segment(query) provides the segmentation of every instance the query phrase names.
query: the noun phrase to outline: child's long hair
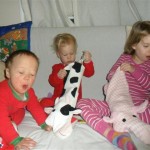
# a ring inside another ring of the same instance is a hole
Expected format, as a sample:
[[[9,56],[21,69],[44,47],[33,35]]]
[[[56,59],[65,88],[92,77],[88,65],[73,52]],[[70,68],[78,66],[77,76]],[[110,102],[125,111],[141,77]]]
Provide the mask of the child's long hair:
[[[124,54],[134,55],[135,51],[132,47],[134,44],[138,44],[144,36],[148,36],[146,35],[150,34],[150,21],[137,21],[137,22],[133,24],[131,31],[125,44],[124,49]]]

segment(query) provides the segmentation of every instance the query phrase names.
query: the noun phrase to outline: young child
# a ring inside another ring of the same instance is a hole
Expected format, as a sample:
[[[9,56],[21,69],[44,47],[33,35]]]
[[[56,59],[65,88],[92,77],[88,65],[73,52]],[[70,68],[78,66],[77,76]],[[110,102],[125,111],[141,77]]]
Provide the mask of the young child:
[[[139,105],[145,101],[146,99],[149,103],[146,110],[143,113],[139,114],[140,119],[145,122],[149,124],[150,124],[150,21],[137,21],[133,26],[124,48],[124,52],[113,66],[109,72],[107,76],[108,83],[110,81],[115,72],[119,65],[124,72],[125,72],[127,80],[129,87],[129,91],[131,95],[134,105]],[[104,136],[112,143],[122,149],[127,149],[129,150],[136,149],[129,134],[127,133],[119,133],[114,131],[113,128],[102,120],[103,116],[110,116],[110,111],[107,102],[93,99],[82,99],[77,103],[77,107],[81,109],[82,111],[81,115],[84,119],[89,125],[90,126],[99,133]]]
[[[19,123],[20,124],[24,117],[25,113],[25,109],[26,109],[31,113],[33,117],[36,121],[39,126],[47,131],[51,131],[51,127],[47,125],[46,125],[45,121],[47,117],[47,115],[43,110],[43,109],[40,105],[36,96],[33,89],[31,88],[34,82],[38,69],[39,64],[39,60],[37,56],[32,52],[28,50],[17,50],[10,55],[6,61],[6,75],[7,79],[0,82],[0,135],[1,139],[2,137],[0,149],[15,149],[19,150],[24,149],[28,150],[32,147],[36,147],[36,143],[33,139],[26,137],[20,137],[16,127]]]
[[[63,34],[58,34],[54,39],[53,43],[54,49],[58,58],[60,59],[61,63],[53,65],[52,69],[52,73],[50,75],[48,80],[51,86],[54,87],[54,93],[52,97],[50,98],[43,98],[40,102],[40,103],[43,108],[47,107],[54,106],[55,100],[58,97],[60,97],[63,91],[64,84],[65,78],[67,74],[66,69],[65,71],[64,67],[71,63],[75,61],[76,57],[77,49],[77,44],[76,40],[74,36],[68,33],[61,33]],[[84,58],[83,64],[85,68],[84,74],[83,75],[87,77],[91,77],[94,73],[94,68],[93,63],[91,57],[92,57],[90,52],[88,51],[84,51],[83,54],[83,60]],[[82,98],[82,88],[80,85],[78,100],[81,98]]]

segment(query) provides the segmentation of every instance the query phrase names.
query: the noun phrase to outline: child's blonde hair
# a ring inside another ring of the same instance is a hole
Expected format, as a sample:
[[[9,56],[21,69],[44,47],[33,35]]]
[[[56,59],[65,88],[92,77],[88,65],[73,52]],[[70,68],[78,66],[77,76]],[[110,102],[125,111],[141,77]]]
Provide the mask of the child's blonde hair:
[[[59,51],[60,48],[66,45],[70,44],[74,44],[74,48],[76,49],[74,49],[76,52],[77,48],[77,43],[76,38],[72,35],[68,33],[64,33],[60,34],[56,35],[56,36],[53,41],[53,47],[55,51],[55,52]]]
[[[132,47],[133,45],[139,43],[143,37],[148,35],[149,33],[150,35],[150,21],[137,21],[137,22],[133,24],[131,31],[125,44],[124,49],[124,54],[127,54],[134,55],[135,51]]]

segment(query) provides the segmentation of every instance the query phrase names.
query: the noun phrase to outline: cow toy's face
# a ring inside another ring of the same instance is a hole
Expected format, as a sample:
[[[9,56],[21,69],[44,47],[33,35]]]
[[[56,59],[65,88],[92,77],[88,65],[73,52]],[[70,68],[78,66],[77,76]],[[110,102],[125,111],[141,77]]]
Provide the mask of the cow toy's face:
[[[73,129],[72,128],[71,120],[74,113],[75,114],[80,114],[81,112],[81,110],[79,109],[77,109],[73,107],[69,104],[65,102],[64,102],[63,98],[65,97],[61,97],[61,99],[57,98],[60,99],[57,101],[61,100],[63,101],[58,102],[55,106],[51,113],[46,120],[46,124],[47,124],[53,127],[53,131],[55,135],[62,139],[66,138],[71,134]]]

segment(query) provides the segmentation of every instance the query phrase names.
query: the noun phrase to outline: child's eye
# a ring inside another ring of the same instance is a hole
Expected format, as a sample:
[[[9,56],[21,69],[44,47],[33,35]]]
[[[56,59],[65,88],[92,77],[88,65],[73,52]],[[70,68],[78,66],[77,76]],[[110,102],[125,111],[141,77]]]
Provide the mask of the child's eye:
[[[36,74],[31,74],[32,77],[36,76],[34,75]]]
[[[147,46],[149,45],[144,45],[145,48],[149,47]]]
[[[23,74],[23,72],[19,72],[19,74]]]
[[[143,47],[149,47],[150,45],[148,44],[143,44]]]

